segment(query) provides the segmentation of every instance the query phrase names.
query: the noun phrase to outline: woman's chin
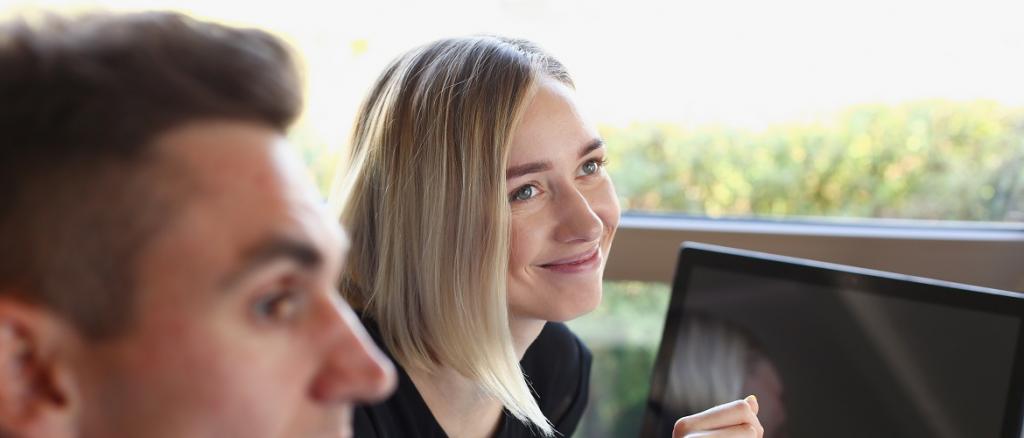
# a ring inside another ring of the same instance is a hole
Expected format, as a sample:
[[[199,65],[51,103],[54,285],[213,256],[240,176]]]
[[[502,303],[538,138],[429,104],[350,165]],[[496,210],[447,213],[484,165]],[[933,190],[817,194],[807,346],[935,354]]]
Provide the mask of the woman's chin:
[[[520,307],[521,311],[512,311],[520,317],[555,322],[567,322],[590,313],[595,310],[602,300],[602,289],[600,283],[592,290],[582,293],[578,291],[562,293],[553,293],[549,299],[539,303],[535,303],[527,308]]]

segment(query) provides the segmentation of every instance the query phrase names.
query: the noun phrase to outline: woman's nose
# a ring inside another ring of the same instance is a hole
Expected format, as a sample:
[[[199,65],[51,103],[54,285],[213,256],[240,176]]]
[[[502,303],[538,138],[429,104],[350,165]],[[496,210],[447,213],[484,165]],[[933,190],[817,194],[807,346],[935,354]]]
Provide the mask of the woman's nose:
[[[573,189],[556,200],[555,206],[559,211],[558,217],[559,221],[556,231],[556,240],[566,243],[579,242],[592,242],[600,239],[603,228],[603,222],[592,208],[587,198],[579,190]]]

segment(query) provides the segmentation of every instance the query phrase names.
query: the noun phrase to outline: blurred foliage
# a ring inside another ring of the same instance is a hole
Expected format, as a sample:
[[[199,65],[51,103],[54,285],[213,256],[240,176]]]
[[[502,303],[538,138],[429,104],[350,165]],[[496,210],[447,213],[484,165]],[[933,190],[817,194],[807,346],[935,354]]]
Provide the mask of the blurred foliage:
[[[832,117],[814,122],[776,124],[758,131],[719,125],[684,126],[666,123],[636,123],[625,126],[602,125],[600,131],[609,147],[610,170],[624,210],[666,212],[715,217],[732,216],[785,217],[799,216],[977,221],[1024,221],[1024,108],[1011,108],[992,101],[966,101],[927,100],[896,105],[862,105],[849,108]],[[326,194],[341,154],[300,123],[290,135],[321,189]]]
[[[609,147],[610,171],[625,210],[662,211],[711,216],[816,216],[981,221],[1024,221],[1022,170],[1024,166],[1024,109],[1007,107],[991,101],[960,102],[931,100],[895,105],[863,105],[849,108],[826,121],[778,124],[756,131],[720,126],[685,127],[671,124],[638,123],[623,127],[604,126],[600,129]]]
[[[639,433],[649,386],[650,375],[661,337],[670,294],[668,285],[659,283],[627,282],[605,282],[602,303],[594,312],[570,322],[569,326],[591,349],[593,357],[589,406],[575,435],[579,437],[634,437]]]

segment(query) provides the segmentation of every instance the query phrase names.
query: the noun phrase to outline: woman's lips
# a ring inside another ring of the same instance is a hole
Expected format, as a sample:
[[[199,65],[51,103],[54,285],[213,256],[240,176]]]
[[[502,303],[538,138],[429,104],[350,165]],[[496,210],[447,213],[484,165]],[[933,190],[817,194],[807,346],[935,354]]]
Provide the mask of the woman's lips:
[[[576,256],[541,265],[542,268],[561,273],[574,273],[588,271],[593,269],[600,265],[601,255],[598,245],[593,248],[593,249],[586,253]]]

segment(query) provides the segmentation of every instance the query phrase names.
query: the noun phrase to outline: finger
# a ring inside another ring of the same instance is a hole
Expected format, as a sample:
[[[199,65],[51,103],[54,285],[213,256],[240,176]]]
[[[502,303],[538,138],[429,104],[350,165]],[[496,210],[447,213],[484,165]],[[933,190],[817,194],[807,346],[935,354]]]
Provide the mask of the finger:
[[[759,413],[759,404],[755,395],[749,395],[743,400],[750,405],[752,411],[755,416]]]
[[[712,430],[696,432],[680,436],[682,438],[763,438],[763,430],[760,425],[744,424],[740,424],[728,427]]]
[[[674,432],[680,428],[686,432],[717,429],[746,423],[759,424],[754,411],[754,405],[746,400],[739,400],[717,406],[697,414],[681,418],[675,423]]]

